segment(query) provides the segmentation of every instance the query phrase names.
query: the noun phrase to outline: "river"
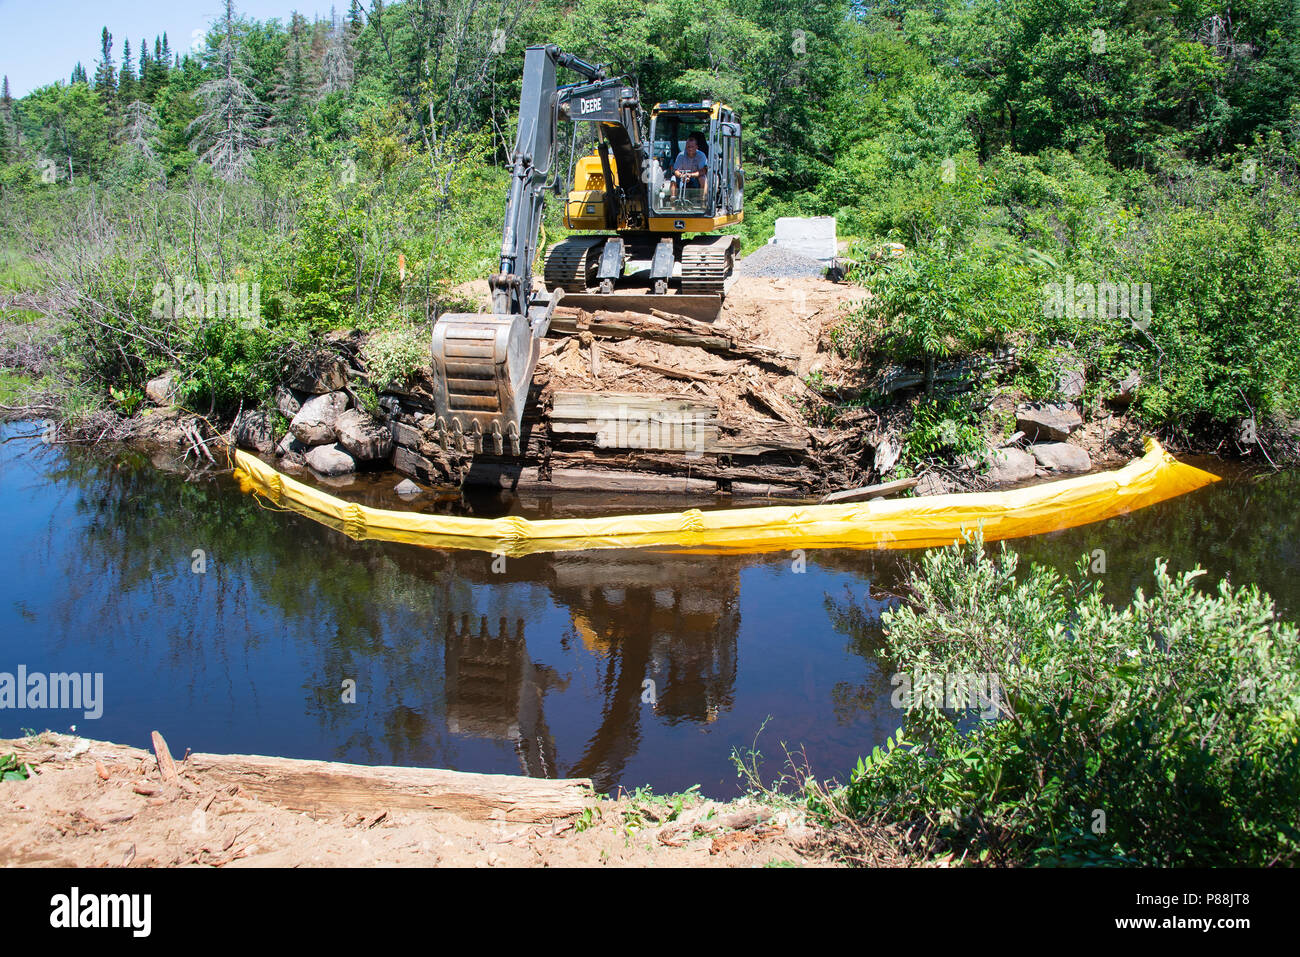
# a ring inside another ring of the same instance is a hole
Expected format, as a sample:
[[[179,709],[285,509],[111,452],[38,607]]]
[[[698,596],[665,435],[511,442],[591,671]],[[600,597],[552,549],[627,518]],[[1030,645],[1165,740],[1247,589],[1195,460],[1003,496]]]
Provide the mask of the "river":
[[[733,797],[741,786],[730,755],[757,745],[768,778],[782,771],[786,748],[819,777],[841,776],[901,723],[891,702],[890,665],[879,658],[880,614],[896,600],[902,574],[916,553],[842,549],[807,551],[805,563],[788,554],[708,556],[669,551],[598,551],[511,558],[350,539],[296,514],[268,509],[225,476],[198,478],[156,468],[143,453],[49,446],[20,437],[34,427],[13,423],[0,431],[0,491],[11,542],[0,557],[0,671],[103,673],[104,713],[94,720],[77,711],[0,710],[0,738],[46,728],[146,747],[150,730],[161,730],[178,756],[187,749],[552,776],[590,776],[600,791],[649,785],[661,793],[698,785],[710,797]],[[1166,556],[1175,570],[1198,565],[1272,593],[1285,617],[1300,615],[1300,473],[1255,474],[1197,461],[1227,478],[1214,486],[1104,523],[1008,543],[1026,558],[1070,571],[1080,555],[1104,553],[1104,584],[1112,600],[1151,583],[1155,558]],[[476,514],[591,514],[628,508],[614,499],[511,503],[488,499],[470,503]],[[365,477],[337,494],[389,505],[394,476]]]

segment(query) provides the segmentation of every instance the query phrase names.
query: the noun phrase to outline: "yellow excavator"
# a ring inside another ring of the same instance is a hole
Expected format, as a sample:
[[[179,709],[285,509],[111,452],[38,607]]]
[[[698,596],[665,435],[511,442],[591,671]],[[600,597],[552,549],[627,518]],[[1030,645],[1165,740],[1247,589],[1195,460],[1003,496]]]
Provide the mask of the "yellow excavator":
[[[716,102],[656,104],[647,125],[637,90],[626,81],[549,44],[526,49],[517,140],[511,159],[512,178],[506,205],[499,271],[488,279],[493,302],[491,314],[446,314],[435,323],[432,345],[437,433],[444,447],[463,451],[519,454],[522,416],[541,343],[559,299],[582,308],[645,311],[656,308],[697,318],[713,318],[718,313],[739,244],[737,237],[712,234],[744,219],[740,121],[732,109]],[[544,290],[534,289],[532,265],[537,253],[545,192],[559,187],[556,138],[559,120],[592,124],[598,140],[592,153],[577,159],[563,214],[567,229],[602,231],[571,236],[555,244],[544,257]],[[571,69],[584,79],[568,87],[556,84],[559,68]]]

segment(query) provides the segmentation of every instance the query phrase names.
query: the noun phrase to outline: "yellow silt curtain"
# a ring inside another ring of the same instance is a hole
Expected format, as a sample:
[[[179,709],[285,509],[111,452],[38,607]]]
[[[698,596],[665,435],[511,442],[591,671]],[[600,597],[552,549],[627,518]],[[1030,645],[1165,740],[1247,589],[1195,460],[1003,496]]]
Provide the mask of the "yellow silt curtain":
[[[347,502],[284,475],[249,453],[236,450],[236,475],[243,489],[359,539],[385,540],[442,548],[469,549],[517,556],[541,552],[656,546],[752,552],[802,548],[867,547],[903,549],[945,546],[980,528],[987,541],[1021,537],[1094,523],[1178,496],[1220,480],[1213,474],[1177,461],[1153,439],[1147,439],[1144,456],[1117,470],[1080,476],[1008,491],[964,493],[840,504],[732,508],[590,518],[530,520],[515,516],[487,519],[384,510]]]

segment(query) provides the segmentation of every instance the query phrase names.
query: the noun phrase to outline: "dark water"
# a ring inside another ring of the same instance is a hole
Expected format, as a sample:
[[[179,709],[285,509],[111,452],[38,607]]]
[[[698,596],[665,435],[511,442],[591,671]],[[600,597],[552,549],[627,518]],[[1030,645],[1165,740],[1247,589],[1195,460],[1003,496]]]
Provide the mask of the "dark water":
[[[152,729],[162,730],[174,751],[238,752],[555,776],[592,776],[601,790],[649,784],[662,792],[698,784],[711,796],[731,796],[738,786],[729,754],[758,740],[769,774],[781,770],[781,743],[800,750],[820,777],[841,775],[900,723],[889,702],[891,665],[878,659],[879,619],[913,553],[845,550],[810,551],[802,574],[787,555],[710,557],[649,551],[601,551],[509,559],[502,571],[491,555],[351,540],[294,514],[266,510],[225,478],[195,481],[156,469],[142,455],[53,449],[24,440],[0,444],[0,494],[8,540],[0,556],[0,672],[103,672],[105,706],[98,721],[70,711],[0,710],[0,738],[46,727],[144,746]],[[1105,550],[1107,589],[1118,596],[1150,581],[1154,558],[1167,555],[1175,569],[1200,565],[1270,591],[1289,618],[1300,614],[1298,475],[1236,476],[1192,495],[1106,523],[1014,543],[1027,557],[1070,569],[1081,553]],[[395,481],[386,475],[339,492],[373,501]],[[551,513],[616,509],[623,503],[591,500],[548,506]],[[344,679],[356,681],[356,703],[342,701]],[[206,573],[192,572],[194,549],[204,550]],[[9,425],[5,437],[31,429]]]

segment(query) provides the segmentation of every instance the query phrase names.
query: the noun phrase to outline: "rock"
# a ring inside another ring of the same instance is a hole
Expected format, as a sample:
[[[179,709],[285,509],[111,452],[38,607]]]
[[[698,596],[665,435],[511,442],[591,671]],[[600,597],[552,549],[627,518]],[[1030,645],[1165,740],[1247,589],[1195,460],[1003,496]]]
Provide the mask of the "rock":
[[[144,391],[148,399],[155,404],[161,406],[173,405],[177,391],[177,372],[167,372],[160,376],[150,380],[146,384]]]
[[[988,477],[994,484],[1007,484],[1025,480],[1035,475],[1035,460],[1033,456],[1019,449],[1007,448],[989,451],[984,458],[989,467]]]
[[[330,353],[320,352],[307,357],[287,381],[288,386],[299,391],[316,395],[331,393],[343,389],[347,382],[346,365],[343,359]]]
[[[434,460],[402,446],[396,446],[393,456],[393,466],[396,471],[424,482],[435,485],[446,483],[450,478],[450,469],[445,459],[439,457]]]
[[[1063,359],[1058,363],[1057,386],[1057,391],[1065,398],[1073,400],[1082,397],[1086,382],[1083,362],[1076,359]]]
[[[292,420],[300,410],[308,394],[297,392],[284,386],[278,386],[274,396],[277,410],[288,419]]]
[[[1139,372],[1133,371],[1117,384],[1114,394],[1109,398],[1109,402],[1116,406],[1123,407],[1129,406],[1134,399],[1141,384],[1141,377]]]
[[[1030,447],[1030,453],[1039,464],[1050,470],[1064,472],[1086,472],[1091,470],[1092,465],[1089,453],[1082,448],[1063,442],[1036,443]]]
[[[1018,406],[1016,412],[1018,429],[1024,432],[1031,441],[1042,439],[1061,441],[1068,439],[1070,434],[1082,425],[1082,418],[1072,406],[1063,404],[1045,404],[1036,406],[1028,405]]]
[[[359,409],[353,409],[341,413],[335,422],[335,429],[338,435],[338,444],[357,459],[364,461],[370,461],[387,458],[391,454],[393,447],[393,436],[388,426],[382,421]]]
[[[291,432],[283,437],[275,449],[276,457],[296,456],[301,460],[310,447],[300,440]]]
[[[290,423],[290,431],[307,446],[315,446],[334,442],[337,438],[335,423],[347,407],[348,397],[344,392],[334,392],[327,394],[315,396],[305,402]]]
[[[405,500],[422,494],[424,490],[418,485],[409,479],[404,479],[395,486],[394,491]]]
[[[356,468],[356,461],[351,455],[336,444],[332,443],[324,445],[319,445],[311,449],[305,455],[306,464],[315,472],[324,477],[334,477],[348,475],[354,472]]]
[[[262,411],[242,411],[234,424],[233,429],[236,446],[262,453],[271,452],[275,445],[273,423],[269,414]]]

